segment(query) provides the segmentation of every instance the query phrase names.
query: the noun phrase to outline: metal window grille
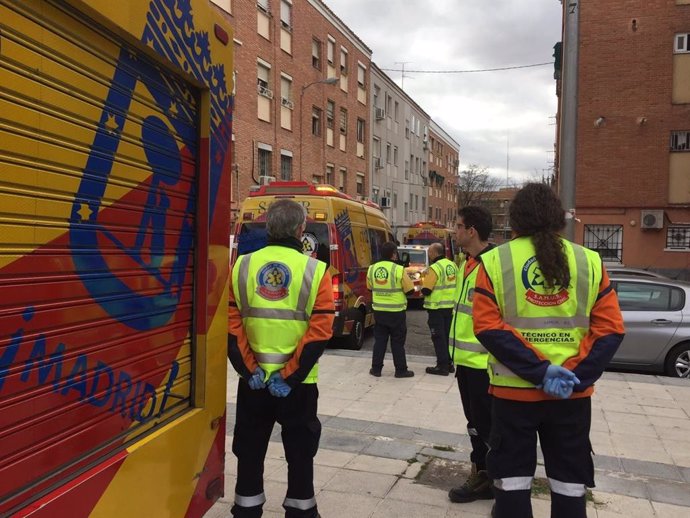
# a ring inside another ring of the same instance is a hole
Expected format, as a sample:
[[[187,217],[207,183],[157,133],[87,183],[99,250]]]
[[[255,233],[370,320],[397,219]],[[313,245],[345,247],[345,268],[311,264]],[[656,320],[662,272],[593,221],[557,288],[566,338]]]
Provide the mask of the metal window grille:
[[[667,228],[666,243],[666,249],[685,250],[690,249],[690,226],[670,226]]]
[[[670,151],[678,152],[679,151],[690,151],[690,131],[671,131],[670,146]]]
[[[623,225],[585,225],[584,232],[584,246],[589,248],[599,253],[603,260],[622,262],[623,240]]]
[[[263,149],[258,149],[258,160],[259,172],[260,176],[270,176],[271,170],[271,151]]]

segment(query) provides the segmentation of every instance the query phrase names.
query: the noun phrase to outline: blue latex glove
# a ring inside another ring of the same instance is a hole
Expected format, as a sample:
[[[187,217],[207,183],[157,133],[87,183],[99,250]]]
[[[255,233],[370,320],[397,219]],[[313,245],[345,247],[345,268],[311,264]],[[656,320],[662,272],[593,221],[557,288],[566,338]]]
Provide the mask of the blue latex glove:
[[[579,384],[580,380],[577,378],[573,372],[563,367],[556,365],[552,364],[548,366],[543,379],[542,384],[545,384],[548,379],[553,378],[563,379],[565,381],[571,381],[575,384]]]
[[[272,373],[268,381],[268,389],[271,395],[275,397],[287,397],[291,391],[291,387],[285,382],[280,374],[277,370],[276,372]]]
[[[257,367],[252,376],[249,378],[248,383],[251,390],[257,390],[266,388],[266,383],[264,382],[265,376],[265,372],[261,367]]]
[[[565,399],[569,398],[572,394],[574,385],[580,383],[580,381],[573,372],[560,366],[554,365],[549,365],[547,369],[542,384],[537,387],[542,388],[546,394],[556,398]]]

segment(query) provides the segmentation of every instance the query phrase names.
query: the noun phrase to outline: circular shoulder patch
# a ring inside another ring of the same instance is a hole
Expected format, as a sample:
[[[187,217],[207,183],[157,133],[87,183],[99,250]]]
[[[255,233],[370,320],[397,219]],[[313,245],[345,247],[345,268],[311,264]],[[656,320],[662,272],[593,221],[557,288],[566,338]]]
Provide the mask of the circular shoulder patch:
[[[455,266],[451,264],[446,266],[446,271],[445,269],[446,276],[449,281],[454,281],[456,277],[456,274],[457,270]]]
[[[292,280],[292,275],[290,270],[287,265],[277,262],[270,262],[261,268],[257,275],[257,285],[256,293],[264,299],[272,301],[281,300],[289,295],[289,286]]]

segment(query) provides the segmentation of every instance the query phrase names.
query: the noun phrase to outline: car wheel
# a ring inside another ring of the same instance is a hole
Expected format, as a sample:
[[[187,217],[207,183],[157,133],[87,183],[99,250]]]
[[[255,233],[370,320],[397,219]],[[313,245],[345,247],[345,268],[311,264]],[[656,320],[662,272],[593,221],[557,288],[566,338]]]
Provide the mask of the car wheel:
[[[355,350],[359,350],[363,347],[364,339],[364,316],[361,311],[357,311],[357,314],[352,325],[351,331],[348,337],[348,344],[349,348]]]
[[[690,378],[690,343],[684,343],[678,345],[671,350],[666,358],[665,367],[665,374],[671,377],[686,378]]]

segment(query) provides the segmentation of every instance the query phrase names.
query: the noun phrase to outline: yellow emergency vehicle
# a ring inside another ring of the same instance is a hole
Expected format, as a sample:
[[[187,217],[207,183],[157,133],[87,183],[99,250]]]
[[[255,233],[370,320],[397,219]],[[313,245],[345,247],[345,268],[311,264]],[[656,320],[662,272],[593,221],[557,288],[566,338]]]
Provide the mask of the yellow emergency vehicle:
[[[394,240],[390,224],[378,206],[370,202],[358,201],[329,185],[316,185],[297,181],[293,182],[274,182],[260,187],[249,195],[243,202],[236,227],[232,247],[231,264],[239,255],[250,253],[263,247],[267,244],[266,224],[266,210],[275,199],[289,198],[302,204],[307,209],[307,227],[302,239],[304,252],[326,263],[333,280],[333,291],[336,307],[336,316],[334,324],[334,338],[341,338],[349,348],[358,349],[362,348],[365,328],[373,325],[373,315],[371,309],[371,293],[366,287],[366,275],[369,265],[379,260],[381,244]]]

